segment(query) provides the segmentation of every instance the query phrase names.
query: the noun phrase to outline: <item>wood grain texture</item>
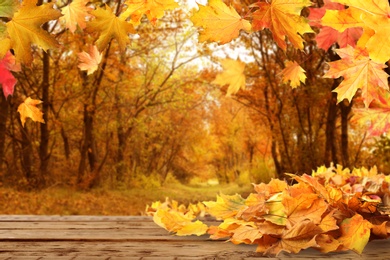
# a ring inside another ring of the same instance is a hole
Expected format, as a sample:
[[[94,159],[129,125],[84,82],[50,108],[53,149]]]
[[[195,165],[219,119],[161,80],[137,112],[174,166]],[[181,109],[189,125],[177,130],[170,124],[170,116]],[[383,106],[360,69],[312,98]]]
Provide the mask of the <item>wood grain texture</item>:
[[[263,257],[255,252],[256,246],[246,245],[234,245],[225,241],[214,241],[205,236],[195,237],[197,236],[181,237],[173,236],[155,224],[150,217],[126,217],[120,216],[116,217],[96,216],[9,216],[0,216],[0,260],[26,260],[57,259],[61,260],[76,259],[102,259],[119,260],[130,259],[168,260],[179,259],[187,260],[198,259],[223,259],[252,260],[264,258],[269,260],[282,259],[306,260],[313,259],[335,259],[346,260],[359,259],[390,260],[390,241],[384,240],[370,242],[361,256],[353,252],[346,252],[327,254],[322,254],[313,249],[305,250],[296,255],[283,253],[276,257]]]

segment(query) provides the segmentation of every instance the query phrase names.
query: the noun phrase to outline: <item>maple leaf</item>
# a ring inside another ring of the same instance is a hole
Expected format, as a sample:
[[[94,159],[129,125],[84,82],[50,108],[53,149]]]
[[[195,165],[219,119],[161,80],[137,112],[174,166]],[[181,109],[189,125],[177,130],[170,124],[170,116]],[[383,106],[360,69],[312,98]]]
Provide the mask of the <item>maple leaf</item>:
[[[3,93],[6,98],[10,95],[12,95],[14,90],[14,87],[17,82],[17,81],[11,72],[12,71],[17,72],[21,70],[20,65],[19,63],[16,63],[15,58],[11,53],[12,52],[7,52],[3,59],[0,60],[0,84],[2,84]]]
[[[102,55],[98,50],[96,46],[91,46],[90,49],[89,53],[84,52],[84,51],[78,54],[80,64],[79,62],[78,68],[81,70],[87,70],[88,75],[92,74],[97,70],[100,63],[102,59]]]
[[[251,220],[253,218],[257,218],[262,215],[266,213],[267,213],[267,209],[265,205],[266,200],[264,194],[256,194],[252,193],[246,198],[245,203],[246,207],[244,207],[237,213],[237,217],[239,217],[247,221]]]
[[[199,11],[192,16],[191,20],[195,26],[204,28],[200,32],[199,41],[203,42],[207,40],[217,42],[221,44],[225,44],[238,37],[241,29],[248,32],[251,30],[251,24],[246,20],[242,18],[232,6],[228,7],[222,0],[210,0],[207,6],[200,6]]]
[[[245,63],[242,62],[238,60],[226,59],[220,62],[224,70],[222,73],[218,74],[214,81],[212,81],[213,84],[217,84],[221,86],[228,85],[229,85],[226,96],[230,96],[231,94],[235,94],[240,89],[245,89],[245,76],[244,72],[245,68]]]
[[[286,225],[288,229],[289,228],[305,220],[309,220],[315,224],[320,224],[322,217],[323,213],[327,210],[328,204],[321,198],[319,198],[317,194],[301,194],[297,197],[292,197],[288,195],[285,195],[282,200],[282,204],[284,205],[287,221]]]
[[[369,108],[354,108],[353,110],[354,114],[351,123],[355,123],[362,127],[367,128],[368,135],[373,136],[379,136],[390,131],[390,93],[386,91],[381,91],[384,92],[380,96],[380,100],[375,100],[371,103]]]
[[[57,41],[46,31],[41,28],[41,25],[51,20],[55,20],[61,16],[61,13],[53,8],[54,3],[47,3],[36,7],[36,0],[24,0],[21,7],[14,15],[11,21],[6,24],[9,37],[10,37],[10,47],[14,50],[15,54],[16,60],[26,64],[31,64],[33,58],[32,57],[30,44],[36,44],[44,50],[57,46]]]
[[[150,21],[155,24],[157,20],[163,17],[165,13],[165,10],[172,10],[179,7],[178,3],[173,0],[128,0],[124,3],[127,7],[126,9],[120,16],[121,19],[125,20],[131,16],[131,22],[135,25],[139,25],[142,17],[145,14]]]
[[[282,202],[283,194],[284,193],[277,193],[267,200],[267,205],[266,203],[268,213],[263,216],[264,219],[271,222],[272,223],[278,225],[285,226],[287,222],[287,217],[285,208]]]
[[[366,50],[359,47],[355,48],[349,46],[342,49],[336,50],[337,54],[342,58],[340,60],[329,63],[330,67],[329,71],[323,76],[327,78],[337,78],[343,76],[344,78],[343,82],[333,91],[337,93],[337,99],[339,103],[346,98],[350,102],[358,89],[361,89],[363,101],[367,108],[373,99],[379,99],[380,95],[380,88],[388,90],[388,74],[382,70],[388,66],[376,62],[370,59]]]
[[[243,243],[248,244],[253,244],[256,240],[260,239],[263,235],[262,233],[255,224],[250,224],[252,225],[241,225],[236,229],[234,230],[233,235],[230,240],[232,243],[237,244]]]
[[[0,17],[4,17],[11,18],[13,15],[15,11],[17,11],[19,4],[20,3],[16,0],[0,0]]]
[[[182,213],[168,209],[158,209],[156,213],[154,214],[153,219],[155,223],[164,228],[170,232],[175,232],[179,236],[195,235],[199,236],[204,234],[207,232],[208,226],[202,222],[198,220],[192,223],[192,217],[187,216]]]
[[[337,220],[334,218],[335,210],[332,210],[322,218],[321,222],[318,226],[325,232],[326,232],[339,229],[339,227],[337,224]]]
[[[30,97],[26,98],[24,102],[20,104],[17,111],[20,113],[20,117],[22,125],[23,127],[27,118],[31,118],[34,121],[45,123],[43,119],[43,113],[35,106],[41,103],[43,102],[39,100],[32,99]]]
[[[11,47],[11,42],[9,38],[8,37],[7,28],[5,24],[0,20],[0,59],[2,59],[10,49]]]
[[[368,241],[370,237],[370,229],[372,228],[372,224],[367,220],[365,220],[361,215],[357,214],[350,218],[344,219],[340,225],[341,237],[337,239],[347,248],[361,254]]]
[[[317,46],[327,51],[336,41],[341,49],[350,45],[355,47],[358,40],[361,36],[363,32],[362,28],[348,28],[341,32],[331,27],[327,26],[322,26],[321,21],[327,10],[344,10],[345,6],[338,3],[334,3],[329,0],[325,0],[324,5],[320,8],[309,8],[310,14],[308,17],[311,26],[315,26],[321,28],[319,33],[316,36]]]
[[[68,5],[64,7],[63,7],[61,12],[64,16],[60,18],[60,21],[65,23],[67,29],[68,28],[73,34],[76,30],[78,25],[81,29],[87,28],[86,27],[86,19],[90,16],[89,11],[93,10],[92,9],[92,8],[85,5],[90,1],[88,0],[74,0]]]
[[[254,186],[255,191],[259,193],[264,194],[266,198],[270,198],[268,197],[284,191],[288,188],[288,184],[284,181],[277,179],[272,179],[268,184],[262,183],[255,185]]]
[[[304,249],[311,247],[317,247],[318,245],[316,241],[316,236],[323,232],[320,228],[311,221],[305,220],[292,227],[292,228],[284,231],[279,241],[266,251],[267,254],[278,255],[281,251],[285,251],[289,253],[297,253]]]
[[[305,83],[306,78],[305,71],[296,61],[286,61],[285,63],[285,67],[282,71],[281,74],[283,77],[283,83],[287,83],[286,84],[290,81],[291,88],[295,88],[297,87],[302,83],[300,82]]]
[[[338,251],[338,250],[342,244],[336,239],[332,236],[328,234],[318,234],[320,235],[316,236],[316,242],[318,245],[318,247],[315,247],[313,248],[323,253],[326,253]]]
[[[254,30],[260,30],[267,28],[271,30],[274,40],[281,49],[286,50],[287,45],[285,41],[286,36],[295,48],[303,49],[303,40],[300,35],[307,33],[312,33],[314,32],[309,25],[307,19],[299,15],[303,8],[311,5],[310,0],[274,0],[270,2],[259,2],[252,5],[260,8],[253,13],[253,18],[252,25]]]
[[[383,0],[367,1],[345,0],[335,0],[333,1],[348,6],[348,9],[336,11],[332,10],[327,11],[322,20],[322,24],[325,25],[330,26],[340,31],[353,27],[362,27],[364,31],[357,45],[359,46],[367,48],[370,57],[374,62],[383,63],[390,59],[390,19],[387,11],[390,9],[388,1]]]
[[[96,18],[89,22],[86,29],[89,32],[93,32],[97,31],[100,35],[96,43],[99,51],[102,52],[106,47],[110,41],[114,38],[118,41],[119,46],[122,51],[125,50],[126,46],[130,41],[128,34],[131,33],[135,33],[133,26],[129,23],[119,18],[115,15],[110,7],[107,4],[105,8],[106,9],[98,8],[90,13]]]
[[[214,216],[217,219],[225,219],[236,215],[239,210],[245,206],[245,201],[241,196],[237,194],[233,195],[227,195],[221,194],[218,196],[217,194],[217,200],[215,201],[203,202],[206,206],[207,208],[207,212]]]

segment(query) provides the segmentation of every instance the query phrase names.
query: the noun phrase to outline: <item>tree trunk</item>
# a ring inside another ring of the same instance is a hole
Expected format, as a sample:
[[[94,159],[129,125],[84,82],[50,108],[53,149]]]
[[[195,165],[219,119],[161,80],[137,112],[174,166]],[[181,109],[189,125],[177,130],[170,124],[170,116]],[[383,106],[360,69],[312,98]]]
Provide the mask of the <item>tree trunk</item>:
[[[0,91],[0,173],[3,173],[3,167],[5,148],[6,127],[6,122],[7,124],[9,106],[7,100],[4,95],[2,91]],[[0,182],[1,180],[2,174],[1,176],[0,174]]]
[[[39,175],[41,185],[45,185],[45,181],[47,174],[47,170],[50,156],[49,151],[49,140],[48,115],[50,107],[49,92],[50,82],[49,84],[50,72],[50,58],[48,52],[43,52],[42,63],[43,61],[43,71],[41,87],[42,89],[42,102],[43,100],[42,106],[43,118],[45,122],[44,124],[40,124],[40,130],[41,130],[39,151],[40,163]]]
[[[337,105],[337,94],[333,92],[332,93],[332,97],[329,99],[328,104],[328,110],[326,126],[326,131],[325,129],[326,137],[324,161],[324,162],[327,167],[329,167],[331,163],[338,164],[337,157],[336,137],[335,133],[336,129]],[[334,84],[333,83],[334,89],[338,84],[336,80],[335,79]]]
[[[341,153],[342,163],[344,167],[350,167],[349,153],[348,144],[348,128],[349,114],[351,110],[352,105],[352,101],[348,104],[341,102],[339,106],[341,113]]]
[[[20,124],[21,129],[22,139],[22,156],[21,165],[25,176],[28,182],[31,186],[31,187],[38,188],[35,186],[36,182],[36,178],[35,174],[33,170],[32,160],[32,156],[33,152],[32,145],[29,135],[27,126],[26,124],[23,128]]]

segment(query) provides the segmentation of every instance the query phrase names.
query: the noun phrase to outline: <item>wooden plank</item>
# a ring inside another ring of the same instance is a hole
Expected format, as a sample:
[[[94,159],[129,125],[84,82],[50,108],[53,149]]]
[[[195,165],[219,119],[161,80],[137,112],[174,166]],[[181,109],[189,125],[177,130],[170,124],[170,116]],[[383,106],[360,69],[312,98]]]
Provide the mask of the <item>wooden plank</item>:
[[[83,216],[0,216],[0,260],[29,259],[58,259],[62,260],[75,259],[115,259],[119,260],[130,259],[168,260],[179,259],[187,260],[198,259],[224,259],[253,260],[263,258],[255,252],[256,245],[234,245],[227,242],[209,240],[208,236],[198,237],[194,236],[184,237],[173,236],[155,224],[150,217],[119,217]],[[320,259],[338,259],[342,260],[357,259],[390,260],[390,241],[386,240],[369,242],[361,257],[352,252],[345,252],[329,254],[322,254],[313,249],[305,250],[295,255],[283,253],[274,258],[265,257],[269,259],[293,259],[297,260]]]
[[[61,215],[0,215],[0,222],[29,222],[33,221],[46,222],[54,221],[55,222],[63,221],[70,222],[74,221],[78,222],[83,221],[109,222],[124,221],[129,222],[136,221],[134,222],[146,221],[153,222],[152,217],[146,216],[96,216],[74,215],[65,216]]]
[[[25,255],[34,256],[55,257],[59,256],[74,257],[101,257],[151,257],[156,258],[175,257],[179,259],[192,257],[216,259],[251,259],[262,257],[254,251],[257,246],[243,245],[234,245],[229,243],[214,241],[200,241],[188,243],[185,241],[159,242],[152,241],[146,244],[142,242],[133,242],[129,243],[123,242],[115,243],[93,242],[70,242],[66,243],[56,242],[37,242],[29,243],[24,242],[20,244],[20,247],[16,248],[11,245],[1,244],[1,250],[0,257],[6,252],[14,256],[21,256]],[[351,252],[336,254],[320,254],[312,249],[297,255],[282,254],[275,259],[295,258],[308,259],[338,259],[342,260],[349,259],[356,259],[357,255]],[[378,260],[384,258],[377,258],[370,256],[370,259]]]

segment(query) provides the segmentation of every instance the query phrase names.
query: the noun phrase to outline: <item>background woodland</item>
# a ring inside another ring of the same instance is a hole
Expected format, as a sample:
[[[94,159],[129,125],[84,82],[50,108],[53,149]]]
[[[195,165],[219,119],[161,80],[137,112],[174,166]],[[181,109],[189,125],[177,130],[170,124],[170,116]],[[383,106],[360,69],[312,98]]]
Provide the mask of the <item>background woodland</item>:
[[[102,54],[102,60],[96,72],[80,71],[78,53],[89,52],[96,38],[95,32],[87,34],[78,28],[73,34],[59,21],[46,23],[42,26],[61,44],[57,47],[46,51],[32,46],[33,61],[30,66],[22,65],[20,72],[12,72],[17,81],[13,95],[0,94],[0,182],[2,186],[29,189],[39,189],[57,185],[76,187],[86,190],[97,187],[157,187],[176,179],[183,183],[206,182],[216,178],[220,183],[266,181],[273,177],[283,178],[286,172],[298,174],[309,173],[318,166],[336,164],[351,168],[377,165],[380,171],[389,173],[389,140],[385,135],[375,138],[363,127],[354,121],[354,109],[363,107],[359,94],[351,101],[337,102],[337,94],[332,92],[341,81],[323,77],[329,62],[340,59],[332,46],[319,48],[313,32],[303,36],[306,43],[303,52],[288,45],[285,51],[276,44],[269,29],[248,33],[241,31],[240,37],[227,44],[198,44],[198,32],[190,20],[192,3],[180,1],[180,8],[165,11],[165,16],[153,23],[143,16],[134,34],[130,34],[131,43],[123,53],[119,42],[111,40]],[[239,59],[245,63],[246,88],[227,96],[227,86],[222,87],[212,82],[222,70],[220,62],[224,58]],[[44,124],[28,120],[22,126],[17,109],[27,96],[43,101],[38,106],[43,113]],[[286,66],[285,59],[299,61],[307,76],[305,83],[294,88],[280,76]],[[244,16],[248,12],[251,1],[233,1],[225,1]],[[117,11],[123,2],[110,0],[103,4]],[[56,5],[59,9],[67,5],[68,1],[56,1]],[[323,5],[323,1],[313,1],[313,7]],[[307,17],[310,11],[306,7],[302,14]]]

